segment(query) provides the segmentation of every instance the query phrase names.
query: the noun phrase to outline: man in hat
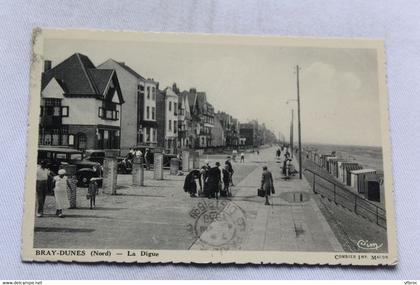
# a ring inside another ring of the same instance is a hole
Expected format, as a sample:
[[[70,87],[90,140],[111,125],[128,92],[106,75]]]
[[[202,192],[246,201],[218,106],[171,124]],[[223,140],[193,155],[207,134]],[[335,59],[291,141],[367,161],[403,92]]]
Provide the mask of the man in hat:
[[[45,202],[45,200],[48,190],[48,179],[51,175],[51,174],[50,170],[46,168],[47,164],[45,161],[41,161],[41,162],[37,167],[37,172],[36,191],[38,208],[37,209],[37,216],[42,218],[43,214],[43,210]]]
[[[221,176],[220,163],[216,162],[214,167],[210,168],[208,172],[208,182],[209,194],[208,198],[214,198],[218,199],[218,193],[222,183]]]

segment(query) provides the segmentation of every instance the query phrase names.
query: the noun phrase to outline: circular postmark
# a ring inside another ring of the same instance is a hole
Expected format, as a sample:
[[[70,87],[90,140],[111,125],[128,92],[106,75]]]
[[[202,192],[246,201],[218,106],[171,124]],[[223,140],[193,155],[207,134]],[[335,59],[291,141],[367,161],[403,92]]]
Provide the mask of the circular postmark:
[[[244,238],[247,229],[245,212],[236,204],[228,200],[209,200],[211,201],[202,200],[188,213],[193,220],[187,227],[187,230],[196,238],[196,242],[192,245],[201,249],[218,249],[223,250],[240,248]]]

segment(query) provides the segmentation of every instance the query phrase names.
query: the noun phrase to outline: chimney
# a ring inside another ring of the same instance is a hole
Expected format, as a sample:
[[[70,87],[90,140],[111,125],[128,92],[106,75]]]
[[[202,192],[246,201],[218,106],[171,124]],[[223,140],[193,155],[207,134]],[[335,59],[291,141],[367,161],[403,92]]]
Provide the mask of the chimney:
[[[45,60],[44,63],[44,72],[46,72],[51,69],[52,65],[52,61],[50,60]]]

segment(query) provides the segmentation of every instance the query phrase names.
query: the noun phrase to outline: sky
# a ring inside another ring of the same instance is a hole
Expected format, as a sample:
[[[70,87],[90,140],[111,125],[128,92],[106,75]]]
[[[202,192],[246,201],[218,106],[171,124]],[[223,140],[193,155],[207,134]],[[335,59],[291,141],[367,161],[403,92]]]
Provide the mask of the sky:
[[[295,134],[297,134],[297,102],[288,100],[295,100],[297,95],[296,74],[296,65],[300,66],[301,127],[302,143],[317,143],[349,145],[381,146],[380,114],[376,54],[376,50],[372,49],[267,46],[253,45],[194,43],[177,42],[173,43],[128,41],[68,40],[47,39],[44,44],[44,59],[52,60],[53,67],[76,52],[87,55],[96,66],[110,58],[124,62],[146,78],[152,78],[159,82],[161,89],[176,83],[181,90],[187,90],[191,87],[206,92],[208,101],[218,110],[224,111],[244,122],[255,119],[264,124],[277,135],[281,133],[288,139],[291,119],[291,110],[295,109]]]

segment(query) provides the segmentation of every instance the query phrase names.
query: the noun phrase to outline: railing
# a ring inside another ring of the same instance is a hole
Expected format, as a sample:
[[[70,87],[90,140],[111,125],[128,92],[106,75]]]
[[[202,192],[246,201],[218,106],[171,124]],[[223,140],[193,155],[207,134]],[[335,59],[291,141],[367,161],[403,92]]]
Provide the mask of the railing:
[[[352,192],[337,182],[324,177],[309,169],[304,169],[304,171],[313,174],[306,178],[311,181],[313,192],[327,198],[331,201],[344,207],[358,215],[362,216],[370,221],[375,223],[381,227],[386,229],[386,210]]]

